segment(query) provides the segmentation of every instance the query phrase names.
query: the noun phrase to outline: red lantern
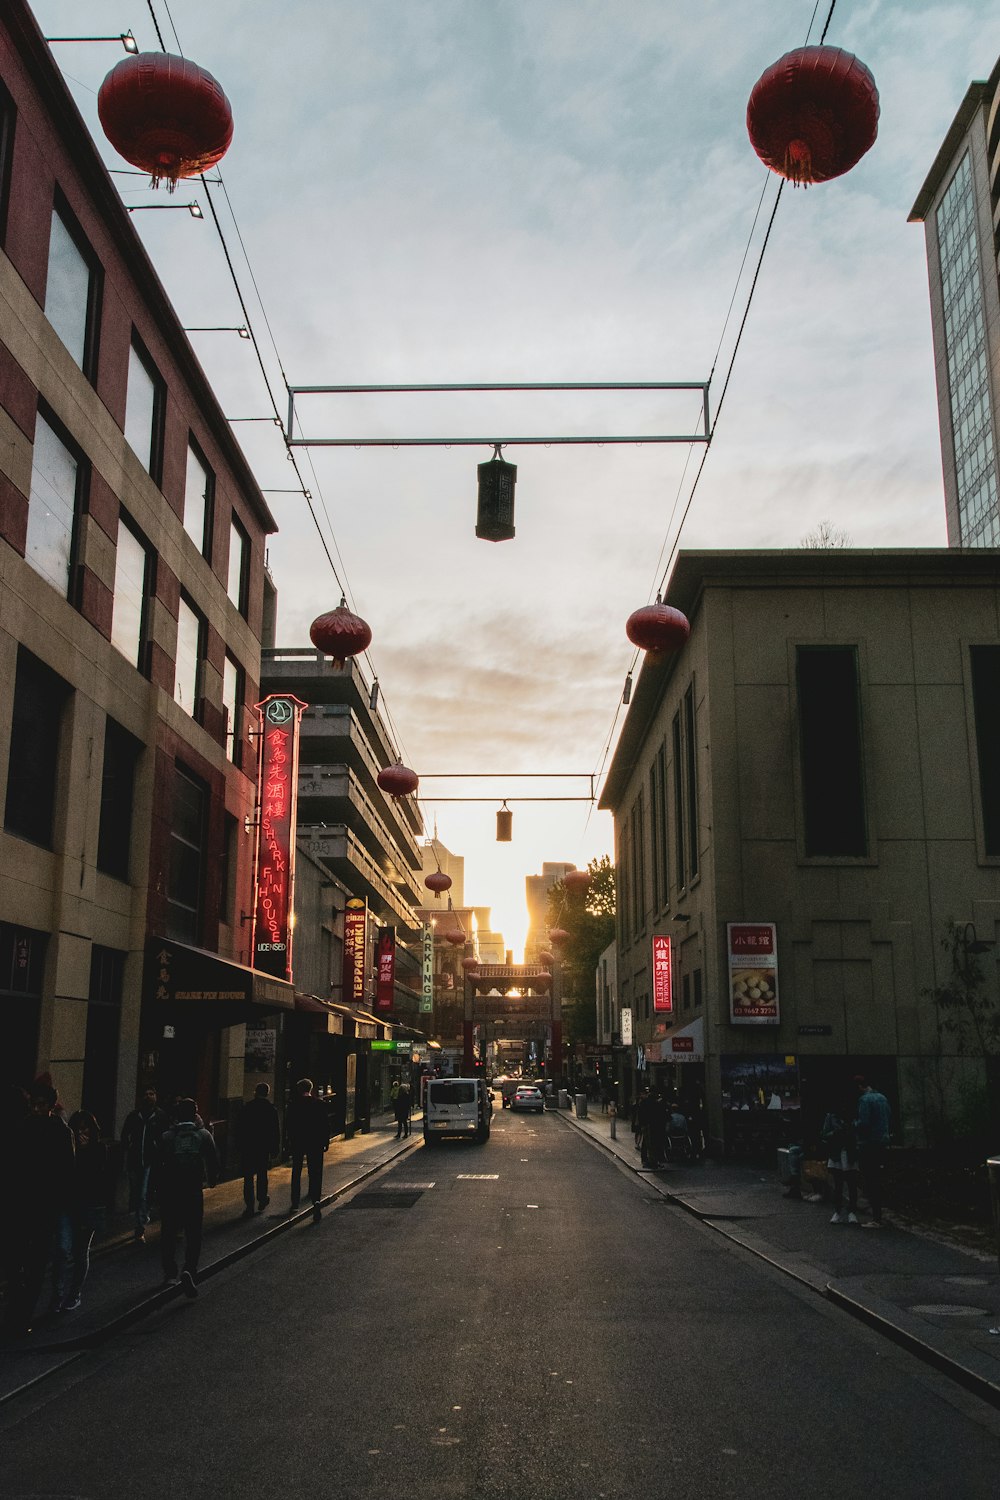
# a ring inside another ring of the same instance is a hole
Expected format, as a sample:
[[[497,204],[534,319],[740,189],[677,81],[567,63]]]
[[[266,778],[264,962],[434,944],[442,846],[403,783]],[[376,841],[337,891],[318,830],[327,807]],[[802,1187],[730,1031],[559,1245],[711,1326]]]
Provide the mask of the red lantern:
[[[425,878],[424,883],[425,887],[437,895],[451,888],[453,882],[451,877],[439,869],[429,873]]]
[[[800,48],[788,53],[766,70],[752,90],[747,109],[747,128],[754,150],[767,167],[798,185],[822,182],[849,171],[875,143],[879,116],[879,96],[871,71],[852,54],[834,47],[819,45]]]
[[[680,611],[662,603],[658,597],[656,604],[643,607],[633,612],[626,623],[626,634],[634,645],[654,655],[661,655],[680,650],[690,636],[690,625],[686,616]]]
[[[564,877],[563,883],[567,891],[574,894],[584,895],[589,889],[591,878],[589,872],[584,870],[571,870]]]
[[[554,956],[552,952],[547,950],[542,950],[538,956],[538,961],[548,968],[554,961]]]
[[[379,771],[376,779],[378,786],[394,798],[404,796],[416,791],[420,781],[417,774],[399,761]]]
[[[372,639],[371,629],[366,622],[346,607],[346,600],[343,596],[340,605],[335,609],[315,619],[310,628],[310,639],[316,648],[332,658],[337,666],[344,666],[347,659],[366,650]]]
[[[462,960],[462,967],[468,974],[478,970],[479,966],[479,960],[473,957],[467,957]]]
[[[541,972],[541,973],[531,976],[527,984],[537,989],[545,988],[551,983],[552,977],[551,973],[547,972]]]
[[[131,164],[151,174],[154,188],[162,177],[167,179],[171,192],[179,178],[194,177],[216,165],[227,152],[233,136],[233,118],[228,99],[214,76],[187,59],[163,53],[143,53],[123,58],[106,77],[98,93],[98,115],[109,142]]]
[[[450,945],[457,946],[464,945],[466,938],[463,930],[451,930],[445,934],[446,940]]]
[[[570,935],[568,931],[558,927],[549,930],[548,936],[550,941],[553,945],[558,946],[564,943],[568,940]]]

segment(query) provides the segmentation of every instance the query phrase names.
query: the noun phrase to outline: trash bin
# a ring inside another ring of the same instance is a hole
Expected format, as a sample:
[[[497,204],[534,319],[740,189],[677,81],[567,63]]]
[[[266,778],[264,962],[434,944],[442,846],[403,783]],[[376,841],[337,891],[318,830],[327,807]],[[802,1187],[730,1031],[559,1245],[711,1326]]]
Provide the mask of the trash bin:
[[[998,1263],[1000,1268],[1000,1157],[990,1157],[986,1163],[990,1188],[993,1224],[996,1240]]]
[[[801,1177],[804,1152],[800,1144],[787,1147],[779,1147],[777,1153],[777,1162],[781,1184],[786,1188],[785,1197],[797,1198],[801,1196]]]
[[[560,1089],[558,1095],[558,1106],[562,1109],[570,1109],[571,1103],[569,1093],[566,1089]]]
[[[587,1118],[587,1097],[585,1093],[577,1093],[575,1096],[575,1111],[578,1118]]]

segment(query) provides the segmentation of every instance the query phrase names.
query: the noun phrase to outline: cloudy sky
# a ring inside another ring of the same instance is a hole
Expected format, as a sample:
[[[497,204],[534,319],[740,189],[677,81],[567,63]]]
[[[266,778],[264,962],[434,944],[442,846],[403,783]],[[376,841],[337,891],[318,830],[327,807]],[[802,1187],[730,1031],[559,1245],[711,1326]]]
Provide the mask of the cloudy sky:
[[[705,381],[715,365],[714,401],[729,363],[752,269],[777,185],[748,146],[745,102],[758,75],[781,54],[819,36],[830,6],[823,0],[504,0],[211,0],[151,0],[166,42],[216,75],[232,101],[237,129],[218,187],[180,186],[178,202],[212,191],[280,407],[288,384]],[[405,761],[419,772],[586,773],[576,782],[423,783],[425,815],[447,845],[466,856],[467,898],[491,906],[514,947],[523,940],[523,878],[547,859],[582,863],[612,847],[609,820],[583,802],[514,804],[514,843],[494,843],[494,813],[503,795],[585,795],[602,759],[632,654],[623,622],[655,593],[701,451],[682,446],[508,448],[518,470],[515,541],[495,545],[475,539],[476,472],[489,447],[298,450],[351,601],[375,632],[371,654]],[[882,97],[879,141],[853,173],[821,187],[784,193],[710,455],[680,540],[684,547],[792,547],[825,518],[863,547],[946,543],[922,229],[906,217],[970,80],[988,76],[1000,43],[994,0],[837,0],[826,42],[856,53],[873,71]],[[586,395],[551,397],[383,397],[376,401],[302,401],[302,428],[312,435],[465,437],[692,431],[700,400]],[[237,429],[281,527],[269,550],[279,594],[279,645],[306,644],[310,619],[340,600],[305,507],[277,430],[248,422]],[[243,321],[213,225],[180,214],[133,216],[185,325]],[[191,335],[229,417],[269,414],[268,394],[250,345],[227,333]],[[133,31],[144,51],[159,49],[148,2],[112,0],[80,0],[34,0],[47,35]],[[96,89],[117,57],[109,45],[53,48],[109,166],[122,167],[96,120]],[[163,202],[137,178],[115,177],[126,203]],[[476,790],[496,802],[434,804],[433,797]]]

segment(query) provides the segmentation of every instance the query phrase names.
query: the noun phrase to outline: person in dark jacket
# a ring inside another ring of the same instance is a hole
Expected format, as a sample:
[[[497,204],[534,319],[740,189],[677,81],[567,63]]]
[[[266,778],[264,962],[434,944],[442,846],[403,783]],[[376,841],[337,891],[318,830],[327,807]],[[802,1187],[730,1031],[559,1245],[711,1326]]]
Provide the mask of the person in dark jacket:
[[[255,1186],[258,1211],[263,1211],[269,1203],[268,1184],[269,1158],[278,1152],[280,1145],[280,1125],[277,1111],[270,1099],[270,1087],[265,1081],[256,1085],[254,1099],[244,1106],[238,1120],[237,1135],[243,1175],[244,1218],[253,1217]]]
[[[156,1088],[150,1086],[145,1089],[137,1107],[127,1116],[122,1128],[121,1140],[125,1165],[129,1183],[129,1207],[134,1216],[134,1240],[141,1244],[145,1238],[145,1227],[150,1221],[149,1205],[151,1194],[152,1174],[158,1160],[162,1135],[169,1123],[167,1113],[158,1105]]]
[[[184,1263],[180,1278],[182,1289],[189,1298],[197,1297],[197,1273],[202,1237],[204,1184],[214,1188],[219,1178],[219,1162],[214,1139],[208,1130],[196,1123],[197,1111],[194,1099],[181,1099],[176,1106],[177,1122],[162,1133],[159,1156],[161,1220],[160,1246],[165,1288],[177,1284],[177,1234],[183,1233],[185,1244]]]
[[[59,1098],[54,1086],[36,1082],[29,1091],[29,1112],[15,1128],[12,1141],[12,1169],[11,1192],[5,1203],[13,1219],[6,1320],[8,1335],[18,1337],[30,1334],[32,1321],[52,1249],[56,1226],[71,1201],[74,1165],[73,1140],[67,1124],[54,1113]]]
[[[305,1078],[298,1081],[286,1114],[286,1134],[292,1158],[290,1213],[297,1212],[300,1200],[302,1167],[305,1159],[308,1171],[308,1194],[313,1206],[313,1218],[317,1223],[321,1217],[322,1184],[324,1157],[330,1139],[328,1110],[323,1101],[314,1094],[312,1080]]]
[[[109,1154],[107,1144],[102,1141],[99,1125],[94,1115],[87,1111],[77,1111],[70,1117],[69,1127],[74,1143],[74,1166],[70,1200],[67,1211],[60,1218],[53,1261],[53,1296],[59,1312],[73,1311],[80,1306],[82,1289],[89,1270],[90,1250],[95,1234],[104,1229],[108,1191]]]
[[[409,1084],[404,1081],[400,1086],[393,1104],[394,1114],[397,1125],[397,1139],[404,1136],[409,1136],[412,1107],[412,1091]]]

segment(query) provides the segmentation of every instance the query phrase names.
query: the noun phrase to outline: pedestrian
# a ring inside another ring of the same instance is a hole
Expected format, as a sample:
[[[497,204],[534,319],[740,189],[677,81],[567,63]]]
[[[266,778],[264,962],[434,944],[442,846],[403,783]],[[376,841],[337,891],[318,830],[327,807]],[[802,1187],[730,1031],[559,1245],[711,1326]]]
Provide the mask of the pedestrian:
[[[651,1097],[647,1118],[647,1129],[648,1141],[646,1153],[648,1164],[652,1169],[657,1169],[664,1164],[667,1151],[667,1135],[668,1105],[662,1089],[656,1087]]]
[[[412,1108],[412,1092],[409,1085],[404,1082],[398,1090],[394,1104],[394,1113],[397,1126],[397,1138],[410,1135],[410,1120]]]
[[[153,1172],[159,1159],[162,1134],[170,1123],[166,1112],[159,1107],[156,1087],[149,1086],[144,1089],[137,1106],[126,1118],[122,1128],[121,1141],[125,1166],[129,1185],[129,1208],[134,1216],[134,1239],[137,1244],[145,1242],[145,1227],[150,1221],[149,1206],[152,1198]]]
[[[255,1189],[257,1211],[262,1212],[269,1204],[268,1181],[269,1158],[280,1150],[280,1124],[277,1111],[270,1099],[270,1085],[262,1081],[256,1085],[254,1098],[243,1107],[238,1119],[237,1134],[243,1178],[244,1219],[254,1216]]]
[[[856,1133],[858,1161],[864,1191],[868,1201],[872,1216],[862,1227],[873,1229],[882,1229],[882,1174],[885,1156],[891,1135],[891,1113],[889,1104],[885,1096],[871,1086],[862,1075],[854,1078],[858,1096],[854,1126]]]
[[[833,1182],[834,1192],[834,1211],[830,1223],[858,1225],[858,1167],[856,1137],[850,1110],[835,1104],[826,1114],[821,1131],[821,1138],[827,1153],[827,1168]],[[846,1185],[848,1204],[846,1214],[844,1210],[844,1195]]]
[[[319,1222],[321,1215],[322,1184],[324,1157],[330,1139],[328,1111],[323,1101],[314,1094],[312,1080],[305,1078],[298,1081],[293,1098],[289,1104],[286,1119],[286,1134],[292,1157],[290,1213],[297,1212],[300,1201],[302,1167],[305,1160],[308,1173],[308,1194],[313,1206],[313,1221]]]
[[[693,1157],[693,1149],[689,1133],[688,1121],[677,1100],[667,1106],[667,1141],[671,1158],[686,1159]]]
[[[197,1296],[197,1274],[203,1231],[203,1186],[215,1187],[219,1176],[219,1162],[214,1139],[208,1130],[196,1123],[197,1110],[194,1099],[180,1099],[176,1106],[177,1122],[164,1131],[161,1139],[159,1160],[161,1217],[160,1244],[164,1288],[178,1284],[177,1241],[179,1233],[184,1235],[184,1262],[179,1281],[185,1294],[190,1299]]]
[[[91,1246],[96,1233],[104,1231],[109,1183],[109,1148],[102,1138],[99,1124],[92,1112],[80,1110],[70,1116],[69,1127],[74,1143],[74,1161],[71,1194],[67,1212],[60,1216],[53,1265],[53,1290],[58,1312],[73,1311],[81,1305],[83,1286],[89,1271]]]
[[[648,1154],[648,1121],[651,1105],[651,1094],[648,1087],[643,1087],[639,1094],[635,1107],[633,1124],[636,1149],[641,1153],[641,1165],[647,1169],[650,1165]]]
[[[70,1205],[73,1175],[73,1139],[67,1124],[56,1113],[58,1095],[55,1086],[36,1081],[28,1091],[28,1112],[15,1127],[11,1143],[11,1181],[6,1206],[13,1220],[5,1320],[7,1334],[18,1338],[30,1333],[35,1309],[53,1248],[56,1226]]]

